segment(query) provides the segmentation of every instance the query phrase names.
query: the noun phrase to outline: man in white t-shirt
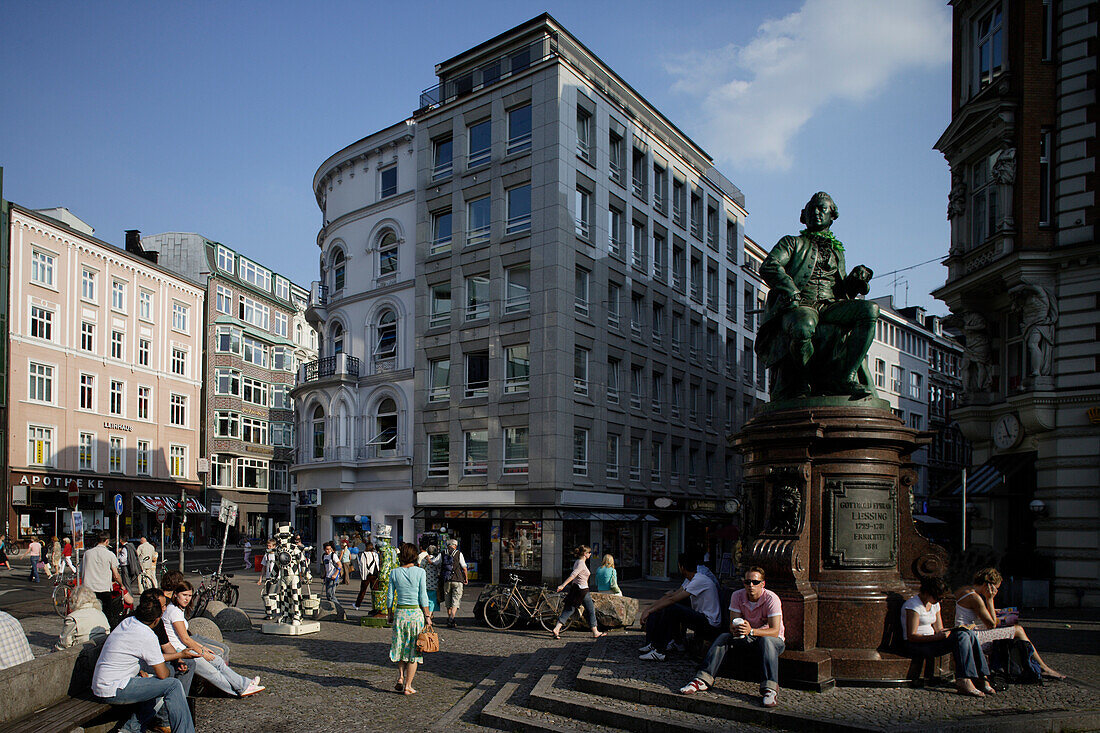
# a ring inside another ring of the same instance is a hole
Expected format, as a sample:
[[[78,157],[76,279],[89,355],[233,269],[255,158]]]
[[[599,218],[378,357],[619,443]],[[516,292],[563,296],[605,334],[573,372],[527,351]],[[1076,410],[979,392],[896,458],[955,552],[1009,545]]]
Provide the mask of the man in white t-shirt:
[[[641,615],[640,623],[645,627],[647,642],[641,649],[641,659],[663,661],[666,651],[684,651],[683,641],[687,628],[708,639],[717,636],[721,629],[721,611],[717,584],[698,569],[699,563],[694,553],[686,552],[680,555],[679,570],[686,580],[681,587],[658,600]],[[690,605],[684,603],[690,599]]]
[[[692,694],[706,689],[713,684],[727,653],[752,655],[759,661],[761,678],[760,690],[764,707],[775,707],[777,703],[779,656],[785,651],[784,632],[781,602],[777,594],[765,588],[765,574],[762,568],[753,566],[746,571],[743,580],[744,588],[733,593],[730,600],[730,631],[717,637],[711,645],[702,666],[692,681],[679,690],[684,694]]]
[[[107,546],[109,535],[105,532],[98,532],[98,545],[85,553],[82,562],[82,573],[83,583],[96,594],[112,628],[118,625],[123,615],[123,602],[133,605],[133,597],[125,590],[119,570],[118,558]],[[113,592],[113,582],[124,588],[123,594],[117,597]]]
[[[115,705],[142,704],[121,730],[138,733],[155,717],[157,700],[163,698],[173,733],[194,733],[194,726],[182,684],[172,673],[165,661],[161,645],[152,627],[161,620],[161,604],[152,594],[143,597],[133,616],[124,619],[110,634],[105,642],[95,667],[92,682],[92,692],[106,703]]]
[[[143,535],[136,550],[142,574],[147,580],[148,587],[158,587],[155,571],[156,563],[158,559],[158,554],[154,545],[148,541],[147,537]]]

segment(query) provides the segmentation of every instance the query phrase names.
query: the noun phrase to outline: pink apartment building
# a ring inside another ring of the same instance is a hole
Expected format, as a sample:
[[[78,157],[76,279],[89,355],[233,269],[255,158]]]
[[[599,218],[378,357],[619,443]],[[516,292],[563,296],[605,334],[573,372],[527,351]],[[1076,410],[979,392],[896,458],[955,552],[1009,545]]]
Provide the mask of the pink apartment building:
[[[7,528],[10,536],[71,531],[71,501],[78,501],[86,529],[114,529],[114,495],[123,496],[122,535],[129,536],[156,528],[156,506],[178,499],[183,488],[189,496],[189,511],[202,514],[199,474],[202,384],[204,290],[158,266],[142,250],[136,232],[127,233],[127,251],[93,238],[91,229],[63,210],[49,211],[69,223],[12,204],[10,211],[10,262],[8,418]]]

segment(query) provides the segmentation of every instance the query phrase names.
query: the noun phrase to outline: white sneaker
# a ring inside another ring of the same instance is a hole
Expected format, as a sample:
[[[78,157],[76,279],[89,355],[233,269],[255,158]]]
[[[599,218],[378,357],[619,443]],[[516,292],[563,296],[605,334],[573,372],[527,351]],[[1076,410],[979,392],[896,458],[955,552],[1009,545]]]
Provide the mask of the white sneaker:
[[[655,648],[652,644],[648,643],[638,649],[639,653],[647,653],[651,651]]]
[[[708,689],[708,685],[700,679],[696,678],[680,689],[680,693],[687,695],[693,694],[700,691],[704,691]]]
[[[266,689],[265,687],[257,684],[250,684],[246,690],[240,694],[241,698],[255,694],[262,691]]]
[[[359,609],[359,605],[357,604],[353,604],[353,606],[354,610],[358,611]]]
[[[679,652],[683,652],[687,649],[685,645],[674,640],[673,640],[668,643],[665,651],[668,652],[676,651]]]
[[[645,660],[658,661],[663,661],[667,658],[665,655],[655,649],[653,649],[647,653],[640,655],[639,659]]]
[[[773,708],[777,706],[777,691],[773,689],[768,689],[763,696],[762,702],[764,707],[769,708]]]

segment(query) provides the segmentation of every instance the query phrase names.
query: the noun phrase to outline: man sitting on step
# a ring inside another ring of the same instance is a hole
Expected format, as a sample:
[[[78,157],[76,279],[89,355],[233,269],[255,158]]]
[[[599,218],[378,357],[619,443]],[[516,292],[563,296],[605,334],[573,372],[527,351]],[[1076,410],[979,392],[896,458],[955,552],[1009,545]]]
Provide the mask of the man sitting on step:
[[[761,690],[763,706],[770,708],[777,705],[778,661],[785,648],[781,601],[775,593],[765,589],[765,574],[763,568],[752,566],[744,574],[744,589],[733,592],[730,602],[730,633],[724,633],[716,638],[709,648],[702,667],[692,681],[679,690],[684,694],[691,694],[708,689],[712,684],[728,652],[754,655],[759,661],[761,673]]]
[[[679,569],[685,580],[680,588],[667,594],[657,601],[642,614],[640,621],[646,632],[647,644],[641,648],[641,659],[660,661],[665,659],[665,652],[674,650],[683,651],[686,629],[690,629],[708,638],[716,636],[721,629],[721,611],[718,586],[707,573],[700,572],[698,558],[694,552],[684,552],[679,559]],[[685,603],[690,597],[690,605]]]

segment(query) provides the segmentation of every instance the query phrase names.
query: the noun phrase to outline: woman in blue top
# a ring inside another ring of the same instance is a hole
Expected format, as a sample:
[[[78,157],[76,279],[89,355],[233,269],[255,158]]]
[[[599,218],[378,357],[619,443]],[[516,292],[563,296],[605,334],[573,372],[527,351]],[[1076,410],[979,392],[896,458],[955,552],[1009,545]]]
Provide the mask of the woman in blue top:
[[[596,591],[605,593],[609,592],[621,596],[623,594],[617,583],[617,573],[613,556],[605,553],[601,567],[595,572]]]
[[[386,605],[389,610],[389,618],[392,628],[390,659],[398,664],[399,675],[394,689],[406,695],[416,694],[412,686],[418,663],[424,660],[416,647],[416,639],[426,625],[431,627],[432,621],[427,592],[425,569],[417,566],[418,548],[410,543],[401,543],[398,556],[400,567],[392,569],[387,591]]]

